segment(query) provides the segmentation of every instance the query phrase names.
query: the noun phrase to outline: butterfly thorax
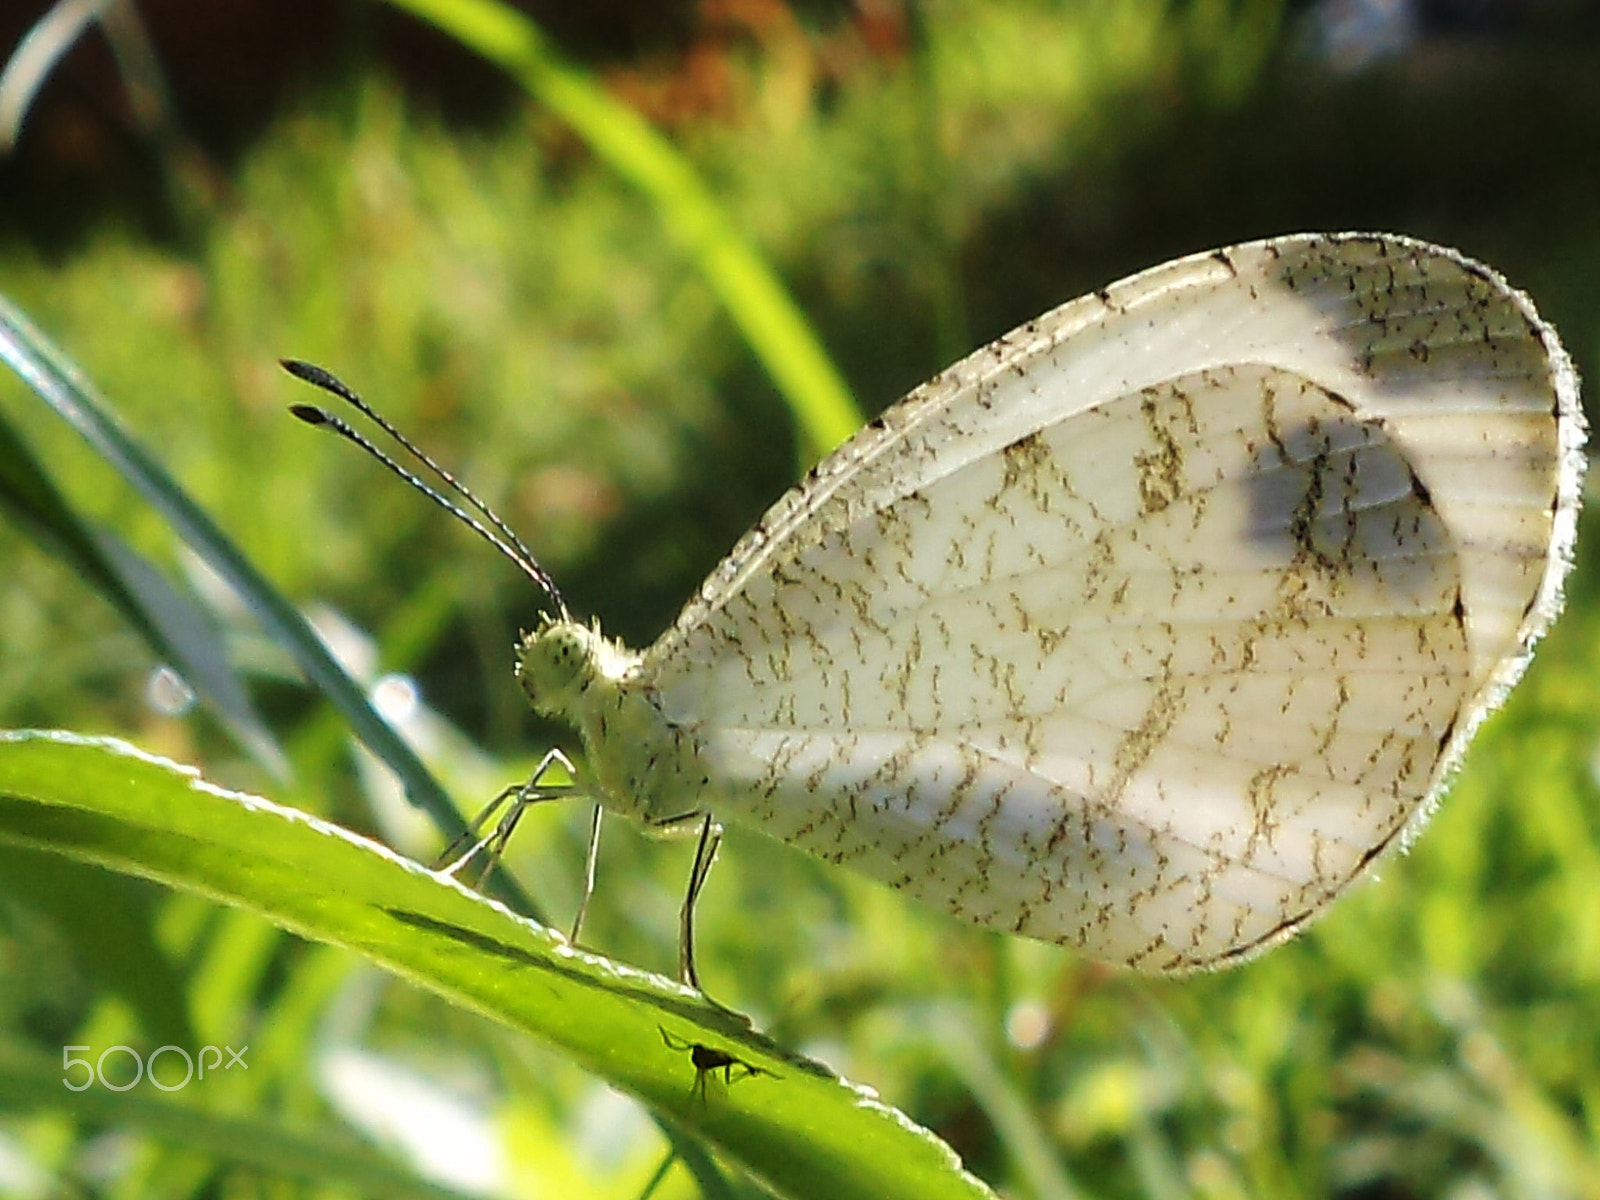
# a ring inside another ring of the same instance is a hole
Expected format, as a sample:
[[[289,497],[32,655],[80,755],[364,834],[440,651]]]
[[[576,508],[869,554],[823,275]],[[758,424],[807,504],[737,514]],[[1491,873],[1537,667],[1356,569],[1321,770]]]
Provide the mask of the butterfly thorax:
[[[607,808],[651,826],[665,826],[707,808],[706,775],[696,741],[684,728],[668,720],[639,672],[641,656],[602,634],[598,628],[564,618],[545,618],[536,630],[523,636],[517,663],[517,677],[535,712],[575,727],[584,745],[588,764],[579,783]]]

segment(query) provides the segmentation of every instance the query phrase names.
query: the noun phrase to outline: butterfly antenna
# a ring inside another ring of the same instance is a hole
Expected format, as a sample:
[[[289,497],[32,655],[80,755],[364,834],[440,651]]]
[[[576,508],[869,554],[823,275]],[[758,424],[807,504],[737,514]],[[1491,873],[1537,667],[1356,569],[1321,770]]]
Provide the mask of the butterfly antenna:
[[[514,530],[452,474],[414,443],[384,416],[341,380],[323,368],[298,360],[282,360],[283,367],[293,375],[344,400],[380,427],[417,460],[483,515],[504,540],[519,551],[524,562],[533,562],[533,556]]]
[[[485,517],[492,529],[392,457],[343,419],[314,404],[291,404],[290,413],[308,424],[325,428],[357,446],[474,531],[516,565],[552,600],[562,617],[568,612],[554,581],[508,524],[475,494],[406,437],[395,426],[334,375],[320,367],[299,360],[285,359],[280,364],[292,375],[351,404],[396,440],[406,451]]]

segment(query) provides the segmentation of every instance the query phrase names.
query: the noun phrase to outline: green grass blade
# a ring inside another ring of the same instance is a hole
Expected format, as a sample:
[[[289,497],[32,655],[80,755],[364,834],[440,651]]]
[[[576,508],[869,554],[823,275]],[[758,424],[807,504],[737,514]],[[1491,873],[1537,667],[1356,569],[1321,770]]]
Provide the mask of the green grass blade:
[[[90,523],[73,509],[10,423],[0,418],[0,504],[18,528],[48,555],[65,564],[118,611],[159,657],[172,664],[205,701],[236,742],[278,778],[286,778],[288,767],[277,741],[259,717],[244,686],[230,665],[221,639],[205,614],[174,588],[155,567],[110,533]],[[0,330],[0,342],[13,331]]]
[[[72,362],[4,298],[0,296],[0,356],[42,400],[89,442],[90,446],[160,512],[172,529],[213,569],[229,583],[277,643],[290,652],[310,680],[344,716],[358,737],[401,777],[409,797],[431,815],[448,837],[458,835],[465,826],[455,807],[407,744],[373,711],[362,689],[344,673],[298,611],[274,590],[166,472],[139,444],[122,431],[104,400]]]
[[[8,512],[16,526],[53,557],[66,564],[119,611],[147,640],[153,642],[157,634],[113,567],[105,560],[93,529],[71,508],[21,437],[6,420],[0,417],[0,506]]]
[[[686,248],[792,410],[811,457],[821,456],[853,433],[863,422],[848,388],[777,276],[742,236],[684,157],[635,111],[616,100],[589,75],[561,59],[531,20],[496,0],[390,0],[396,5],[434,24],[520,80],[530,93],[571,127],[598,158],[646,195],[673,236]]]
[[[444,997],[552,1044],[681,1128],[693,1132],[784,1196],[839,1200],[975,1198],[990,1195],[933,1135],[816,1063],[785,1053],[738,1017],[673,982],[570,947],[561,936],[364,839],[305,814],[205,784],[192,772],[117,743],[61,734],[0,734],[0,839],[158,881],[253,911],[306,938],[345,947]],[[719,1074],[700,1080],[685,1044],[719,1050],[762,1072],[724,1084]]]

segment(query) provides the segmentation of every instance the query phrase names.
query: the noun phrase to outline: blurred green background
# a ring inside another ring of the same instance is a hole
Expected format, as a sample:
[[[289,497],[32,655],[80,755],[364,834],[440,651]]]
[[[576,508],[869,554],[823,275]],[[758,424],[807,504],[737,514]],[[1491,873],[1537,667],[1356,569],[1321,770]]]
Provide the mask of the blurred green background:
[[[819,448],[793,388],[751,348],[751,322],[663,201],[560,110],[415,16],[379,4],[138,5],[167,99],[153,109],[93,26],[39,86],[0,178],[0,288],[81,364],[141,439],[290,599],[314,610],[390,699],[450,792],[471,809],[567,734],[532,723],[511,677],[511,644],[540,601],[516,570],[357,454],[287,418],[286,404],[311,397],[275,365],[289,355],[331,367],[473,485],[524,536],[579,612],[636,647],[650,643],[708,571]],[[1531,293],[1582,369],[1600,370],[1600,21],[1589,3],[1212,0],[705,0],[656,3],[525,6],[578,76],[664,133],[737,234],[783,285],[865,415],[958,357],[1060,301],[1181,253],[1298,230],[1382,229],[1458,246]],[[1583,531],[1566,614],[1505,711],[1489,723],[1429,831],[1298,941],[1227,975],[1156,981],[1090,965],[1061,950],[971,931],[749,833],[733,831],[701,904],[701,974],[711,993],[931,1126],[988,1183],[1016,1196],[1600,1196],[1600,820],[1594,778],[1600,687],[1594,559]],[[271,1081],[251,1103],[260,1120],[339,1123],[408,1155],[419,1177],[498,1195],[638,1197],[667,1151],[643,1112],[562,1060],[370,969],[189,897],[0,854],[0,1035],[40,1048],[125,1040],[158,1009],[138,954],[160,955],[170,1003],[305,1041],[303,1073]],[[73,502],[206,602],[295,774],[276,781],[198,708],[173,714],[150,701],[154,655],[78,577],[0,519],[0,725],[110,733],[430,857],[439,847],[312,692],[127,487],[9,374],[0,379],[0,410]],[[261,1173],[53,1114],[0,1106],[0,1196],[299,1194]],[[688,847],[652,843],[611,823],[586,941],[619,959],[671,973]],[[577,900],[587,812],[575,804],[535,811],[512,848],[511,869],[559,924]],[[9,51],[47,7],[15,4],[0,24]],[[688,1175],[671,1172],[655,1195],[696,1195]]]

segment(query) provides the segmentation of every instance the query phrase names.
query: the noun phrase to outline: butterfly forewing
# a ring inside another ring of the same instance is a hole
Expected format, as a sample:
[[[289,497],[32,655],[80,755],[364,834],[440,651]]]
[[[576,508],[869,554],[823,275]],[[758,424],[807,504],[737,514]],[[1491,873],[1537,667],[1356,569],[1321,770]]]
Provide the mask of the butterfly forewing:
[[[640,667],[665,716],[694,736],[720,813],[889,882],[957,915],[1150,969],[1192,969],[1251,952],[1310,917],[1418,819],[1477,720],[1512,681],[1554,610],[1573,532],[1582,431],[1572,370],[1550,331],[1497,275],[1448,251],[1399,238],[1306,236],[1256,243],[1164,265],[1035,320],[935,378],[842,448],[744,538]]]

